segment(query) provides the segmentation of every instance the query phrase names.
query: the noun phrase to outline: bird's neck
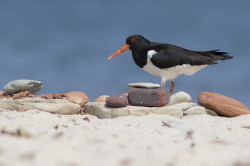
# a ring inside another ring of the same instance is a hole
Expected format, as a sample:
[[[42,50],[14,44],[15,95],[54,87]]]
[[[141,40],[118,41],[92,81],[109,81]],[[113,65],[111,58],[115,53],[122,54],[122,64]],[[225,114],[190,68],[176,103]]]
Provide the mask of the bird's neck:
[[[132,54],[134,62],[141,68],[143,68],[144,64],[145,66],[147,62],[147,50],[142,48],[137,48],[139,49],[132,50]]]

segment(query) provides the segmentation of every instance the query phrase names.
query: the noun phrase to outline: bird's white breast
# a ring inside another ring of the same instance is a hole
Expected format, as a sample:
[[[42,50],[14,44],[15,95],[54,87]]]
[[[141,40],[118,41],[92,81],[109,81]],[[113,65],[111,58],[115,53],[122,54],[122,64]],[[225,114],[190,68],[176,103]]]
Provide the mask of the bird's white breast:
[[[153,75],[158,76],[159,76],[166,79],[167,80],[173,80],[179,75],[185,74],[188,75],[192,75],[201,69],[207,66],[208,65],[198,65],[192,66],[189,64],[178,65],[174,67],[162,69],[157,67],[152,63],[150,59],[157,53],[155,50],[151,50],[147,52],[148,57],[147,59],[147,63],[143,68],[143,70]]]

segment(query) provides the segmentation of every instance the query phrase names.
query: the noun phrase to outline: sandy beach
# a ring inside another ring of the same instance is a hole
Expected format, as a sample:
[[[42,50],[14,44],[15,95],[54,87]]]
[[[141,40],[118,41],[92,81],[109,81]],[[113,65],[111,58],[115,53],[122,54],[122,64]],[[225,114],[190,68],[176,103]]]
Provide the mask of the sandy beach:
[[[200,115],[186,116],[180,119],[166,115],[157,114],[151,114],[144,116],[129,116],[119,117],[112,119],[98,119],[97,117],[89,115],[60,115],[34,110],[30,110],[25,112],[18,112],[14,111],[10,112],[0,111],[0,127],[1,131],[0,140],[0,166],[25,166],[29,165],[36,166],[95,166],[99,165],[112,166],[180,166],[184,165],[205,166],[246,166],[250,165],[250,129],[245,126],[250,126],[250,115],[245,115],[232,118],[206,115]],[[162,121],[170,121],[179,125],[168,126],[164,125]]]

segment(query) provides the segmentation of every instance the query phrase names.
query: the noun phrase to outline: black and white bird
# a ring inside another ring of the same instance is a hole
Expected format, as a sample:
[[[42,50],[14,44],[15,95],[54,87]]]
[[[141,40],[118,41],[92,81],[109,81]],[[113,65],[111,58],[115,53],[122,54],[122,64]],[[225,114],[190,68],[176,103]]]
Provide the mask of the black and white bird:
[[[182,48],[178,46],[170,44],[151,42],[142,36],[140,35],[131,35],[126,40],[126,44],[119,50],[107,59],[111,59],[117,56],[123,52],[129,49],[132,51],[132,55],[135,63],[141,68],[145,71],[153,75],[161,77],[161,88],[165,88],[165,84],[167,80],[171,81],[170,93],[172,93],[175,87],[174,79],[178,76],[183,74],[188,75],[193,75],[193,74],[209,65],[217,64],[217,61],[222,60],[230,59],[234,57],[228,55],[228,53],[224,52],[219,52],[219,50],[203,51],[194,51]]]

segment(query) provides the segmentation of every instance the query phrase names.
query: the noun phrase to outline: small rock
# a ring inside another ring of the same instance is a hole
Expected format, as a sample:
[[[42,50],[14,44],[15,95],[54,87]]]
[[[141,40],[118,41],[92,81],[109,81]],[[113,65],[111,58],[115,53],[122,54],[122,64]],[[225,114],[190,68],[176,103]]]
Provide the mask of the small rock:
[[[183,111],[179,108],[171,106],[157,107],[149,107],[133,106],[129,105],[125,107],[116,108],[112,107],[108,107],[102,102],[88,102],[84,107],[84,111],[89,114],[94,115],[100,118],[113,118],[121,116],[128,116],[130,115],[141,116],[154,113],[155,114],[167,114],[178,118],[182,118],[183,116]]]
[[[6,95],[4,92],[0,91],[0,99],[5,97]]]
[[[120,95],[111,95],[113,96],[109,96],[106,101],[107,106],[114,107],[124,107],[128,105],[128,98],[126,96]]]
[[[187,93],[182,91],[181,91],[179,92],[178,92],[174,94],[170,97],[170,103],[169,101],[168,105],[173,105],[178,103],[187,102],[191,102],[192,100],[191,96]]]
[[[162,87],[158,84],[150,83],[132,83],[128,84],[129,87],[138,88],[149,88],[150,89],[154,88],[158,88]]]
[[[52,94],[44,94],[42,95],[39,96],[45,99],[53,99],[54,95]]]
[[[84,118],[82,119],[88,122],[90,122],[90,119],[88,117],[86,117]]]
[[[165,89],[155,89],[137,88],[133,88],[129,91],[128,96],[129,102],[131,105],[138,106],[156,107],[161,107],[166,105],[169,103],[170,95],[169,91]]]
[[[184,110],[184,115],[200,115],[207,114],[206,109],[204,107],[200,106],[194,106],[190,108],[185,111]]]
[[[73,92],[75,91],[63,94],[66,98],[67,97],[68,100],[75,103],[80,104],[82,108],[88,101],[89,103],[89,99],[88,97],[85,93],[81,92]]]
[[[26,91],[26,90],[30,92],[31,94],[35,94],[41,90],[42,86],[42,82],[33,80],[16,80],[11,82],[10,82],[5,85],[4,88],[4,92],[9,95],[11,95],[22,91]]]
[[[183,103],[178,103],[170,106],[174,106],[180,108],[184,111],[185,111],[190,108],[197,105],[196,103],[190,102],[181,102]]]
[[[207,109],[206,108],[206,113],[209,115],[213,116],[217,116],[219,115],[215,112],[211,110]]]
[[[30,93],[27,89],[26,91],[22,91],[18,93],[14,94],[13,94],[12,98],[14,99],[18,99],[26,97],[30,95]]]
[[[103,96],[99,96],[99,97],[95,99],[95,102],[106,102],[106,101],[109,96],[105,95],[101,95]]]
[[[53,99],[64,99],[62,98],[67,97],[63,94],[53,94]],[[73,101],[72,100],[72,102],[73,102]]]
[[[214,111],[219,114],[222,115],[229,117],[239,116],[240,115],[249,114],[250,112],[248,108],[240,102],[236,100],[226,96],[221,95],[216,93],[208,92],[203,92],[199,95],[198,99],[198,103],[202,106],[210,110]]]

